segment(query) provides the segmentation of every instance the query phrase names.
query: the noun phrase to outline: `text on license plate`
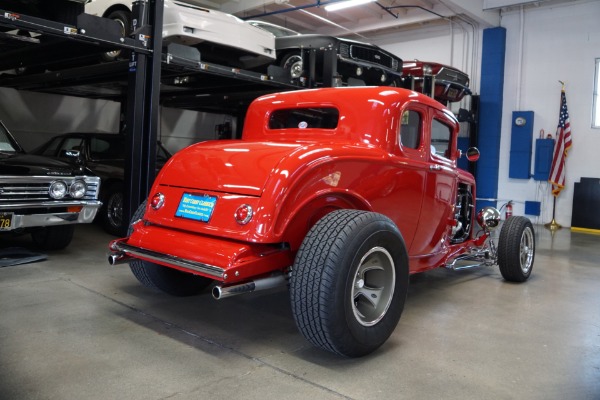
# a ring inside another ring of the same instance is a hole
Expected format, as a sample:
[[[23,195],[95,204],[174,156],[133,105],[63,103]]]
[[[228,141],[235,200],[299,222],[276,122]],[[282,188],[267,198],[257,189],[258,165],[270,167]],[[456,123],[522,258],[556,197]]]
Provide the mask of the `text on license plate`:
[[[177,209],[175,216],[191,219],[204,222],[208,222],[210,219],[214,209],[217,200],[217,196],[203,195],[197,195],[188,193],[184,193]]]
[[[13,213],[9,213],[3,212],[5,213],[0,213],[0,231],[5,230],[9,230],[11,229]]]

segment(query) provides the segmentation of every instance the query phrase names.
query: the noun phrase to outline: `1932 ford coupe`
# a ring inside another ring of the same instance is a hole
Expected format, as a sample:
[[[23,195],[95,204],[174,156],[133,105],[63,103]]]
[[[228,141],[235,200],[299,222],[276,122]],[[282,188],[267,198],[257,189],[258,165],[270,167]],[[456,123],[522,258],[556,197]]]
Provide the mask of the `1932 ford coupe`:
[[[535,241],[532,223],[524,217],[512,217],[503,223],[496,247],[489,233],[499,225],[499,211],[488,206],[476,213],[474,176],[456,167],[459,124],[451,112],[431,98],[409,90],[389,87],[349,87],[306,90],[268,95],[256,99],[249,108],[241,140],[203,142],[184,149],[171,158],[159,174],[148,198],[133,216],[128,237],[110,242],[109,263],[127,262],[141,284],[175,295],[194,295],[213,283],[213,297],[218,298],[289,284],[293,315],[300,331],[312,344],[338,354],[353,357],[369,354],[386,341],[396,327],[404,306],[410,274],[441,267],[460,268],[497,264],[505,280],[523,282],[531,275],[534,259]],[[477,149],[470,149],[466,156],[473,161],[479,155]]]

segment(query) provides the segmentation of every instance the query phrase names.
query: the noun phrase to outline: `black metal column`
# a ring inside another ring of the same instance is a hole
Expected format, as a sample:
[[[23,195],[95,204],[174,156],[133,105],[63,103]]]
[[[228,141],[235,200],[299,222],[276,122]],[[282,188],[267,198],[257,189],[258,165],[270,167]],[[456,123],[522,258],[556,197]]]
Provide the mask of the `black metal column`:
[[[139,40],[148,40],[148,47],[152,50],[152,54],[144,54],[140,52],[132,52],[129,65],[129,74],[125,132],[128,137],[127,143],[130,156],[125,165],[125,182],[123,208],[123,221],[129,221],[133,213],[148,195],[156,173],[156,148],[159,126],[159,117],[158,113],[160,89],[162,35],[163,0],[138,0],[133,3],[133,24],[132,35]]]

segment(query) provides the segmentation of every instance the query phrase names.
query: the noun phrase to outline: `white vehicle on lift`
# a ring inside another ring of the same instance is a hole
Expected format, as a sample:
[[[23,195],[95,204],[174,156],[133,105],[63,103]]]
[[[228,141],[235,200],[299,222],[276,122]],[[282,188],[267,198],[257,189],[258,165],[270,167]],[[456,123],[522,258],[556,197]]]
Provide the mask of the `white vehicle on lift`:
[[[192,0],[164,0],[163,25],[163,37],[166,42],[173,42],[193,46],[200,49],[202,61],[217,62],[243,68],[251,68],[273,62],[275,58],[275,37],[270,33],[255,27],[232,15],[202,7],[198,1]],[[124,0],[91,0],[85,7],[85,13],[115,20],[121,24],[123,36],[128,35],[131,23],[131,2]],[[106,54],[107,61],[119,57],[119,51],[114,51]]]

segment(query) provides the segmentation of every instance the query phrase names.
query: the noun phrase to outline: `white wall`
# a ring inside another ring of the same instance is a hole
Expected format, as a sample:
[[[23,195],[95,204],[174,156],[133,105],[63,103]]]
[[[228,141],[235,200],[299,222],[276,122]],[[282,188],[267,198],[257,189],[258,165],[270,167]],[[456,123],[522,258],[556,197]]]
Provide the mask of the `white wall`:
[[[600,1],[575,1],[558,6],[533,6],[524,9],[522,68],[519,83],[519,62],[521,18],[520,9],[504,13],[500,24],[507,29],[507,42],[502,129],[499,172],[498,204],[502,205],[509,200],[515,201],[514,210],[515,215],[524,215],[524,201],[539,201],[543,204],[541,217],[528,216],[536,223],[548,223],[552,217],[552,198],[548,184],[535,181],[508,178],[510,146],[510,135],[512,111],[534,111],[534,140],[541,129],[554,135],[558,121],[561,81],[565,82],[573,139],[573,147],[567,159],[566,187],[557,199],[556,221],[564,226],[570,226],[571,220],[574,183],[582,177],[600,177],[600,129],[591,129],[591,117],[595,58],[600,58]],[[452,30],[448,27],[424,28],[419,36],[407,36],[401,33],[373,38],[374,42],[408,60],[415,58],[450,64],[471,75],[474,92],[478,91],[481,32],[472,32],[467,25],[463,31],[454,25]],[[475,68],[471,64],[470,53],[474,48],[477,55]],[[534,158],[533,154],[531,169],[533,175]]]
[[[30,92],[4,88],[0,88],[0,118],[26,151],[33,149],[55,135],[68,132],[118,132],[120,115],[120,103],[103,100],[97,100],[50,94]],[[215,138],[215,125],[230,120],[235,131],[235,119],[227,115],[204,113],[160,107],[161,125],[160,135],[165,147],[173,153],[193,143]]]
[[[541,129],[555,136],[559,115],[561,81],[566,82],[566,93],[574,145],[568,155],[566,166],[566,186],[556,201],[556,221],[563,226],[570,226],[571,220],[574,183],[579,181],[581,177],[600,177],[600,129],[591,129],[594,70],[595,58],[600,58],[600,2],[576,2],[553,7],[534,7],[523,10],[523,61],[519,83],[519,59],[521,14],[519,10],[503,14],[501,25],[507,29],[507,45],[501,147],[500,152],[499,201],[516,200],[515,213],[524,215],[524,200],[542,201],[542,216],[533,222],[546,223],[552,219],[552,198],[548,183],[538,183],[534,180],[508,179],[510,143],[511,111],[534,111],[534,139],[538,137]]]
[[[0,88],[0,118],[25,149],[29,151],[55,134],[78,131],[103,132],[118,132],[120,104],[114,102],[85,99],[49,94],[28,92],[5,88]]]

